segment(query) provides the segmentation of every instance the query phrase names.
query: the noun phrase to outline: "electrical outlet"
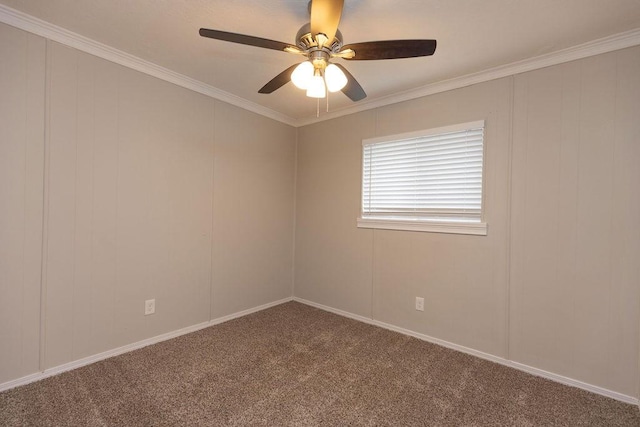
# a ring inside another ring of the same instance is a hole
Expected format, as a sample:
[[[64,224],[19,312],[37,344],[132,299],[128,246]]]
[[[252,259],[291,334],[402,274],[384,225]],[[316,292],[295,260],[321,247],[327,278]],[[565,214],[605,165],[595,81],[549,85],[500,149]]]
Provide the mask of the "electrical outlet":
[[[155,314],[155,299],[145,300],[145,315]]]
[[[416,297],[415,302],[415,309],[419,311],[424,311],[424,298],[420,297]]]

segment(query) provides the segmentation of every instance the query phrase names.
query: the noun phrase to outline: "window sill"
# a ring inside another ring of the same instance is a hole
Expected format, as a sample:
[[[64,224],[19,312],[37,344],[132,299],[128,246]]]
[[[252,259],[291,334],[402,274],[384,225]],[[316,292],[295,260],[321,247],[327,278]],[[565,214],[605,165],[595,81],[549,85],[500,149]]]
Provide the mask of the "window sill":
[[[357,228],[365,228],[410,231],[444,233],[455,234],[478,235],[487,236],[488,224],[483,222],[478,223],[445,221],[413,220],[371,219],[373,218],[357,218]]]

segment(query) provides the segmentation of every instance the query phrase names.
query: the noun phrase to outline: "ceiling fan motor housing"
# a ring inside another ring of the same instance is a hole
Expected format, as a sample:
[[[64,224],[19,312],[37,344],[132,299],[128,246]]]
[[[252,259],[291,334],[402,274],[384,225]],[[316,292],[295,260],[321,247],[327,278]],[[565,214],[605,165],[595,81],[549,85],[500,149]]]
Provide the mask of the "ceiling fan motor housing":
[[[330,43],[325,43],[322,48],[318,48],[318,43],[315,37],[311,34],[310,27],[310,23],[307,23],[298,30],[296,37],[296,45],[305,51],[311,52],[318,49],[326,50],[328,54],[339,52],[343,45],[343,38],[341,33],[338,29],[334,38]]]

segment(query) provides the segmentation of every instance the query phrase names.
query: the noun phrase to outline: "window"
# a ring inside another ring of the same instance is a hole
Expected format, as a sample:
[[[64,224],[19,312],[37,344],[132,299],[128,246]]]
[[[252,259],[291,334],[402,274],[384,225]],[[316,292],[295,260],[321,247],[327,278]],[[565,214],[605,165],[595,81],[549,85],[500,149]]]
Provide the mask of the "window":
[[[483,178],[484,121],[469,123],[399,135],[363,140],[363,162],[361,215],[358,219],[358,227],[487,235],[487,225],[483,223],[482,200]]]

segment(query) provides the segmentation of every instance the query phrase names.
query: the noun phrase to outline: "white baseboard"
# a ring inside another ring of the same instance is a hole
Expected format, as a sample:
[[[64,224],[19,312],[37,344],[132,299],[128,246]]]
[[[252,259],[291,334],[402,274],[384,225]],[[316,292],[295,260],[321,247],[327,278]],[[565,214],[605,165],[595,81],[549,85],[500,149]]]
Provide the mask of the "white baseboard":
[[[41,371],[13,380],[0,384],[0,392],[31,383],[49,377],[103,360],[112,357],[139,349],[151,345],[222,323],[279,305],[293,300],[292,296],[284,299],[276,301],[221,317],[166,333],[140,341],[80,359]]]
[[[339,315],[433,343],[448,348],[468,354],[560,383],[575,387],[627,403],[638,405],[640,400],[633,397],[557,374],[523,364],[423,334],[383,322],[341,310],[296,297],[289,297],[280,300],[187,327],[94,355],[51,368],[0,384],[0,392],[30,383],[125,353],[222,323],[291,301],[295,301]]]
[[[383,322],[320,304],[300,298],[294,296],[293,300],[316,308],[386,329],[410,336],[448,348],[468,354],[541,377],[566,385],[575,387],[623,402],[631,404],[638,405],[639,401],[637,398],[600,387],[567,377],[530,366],[453,343]]]

